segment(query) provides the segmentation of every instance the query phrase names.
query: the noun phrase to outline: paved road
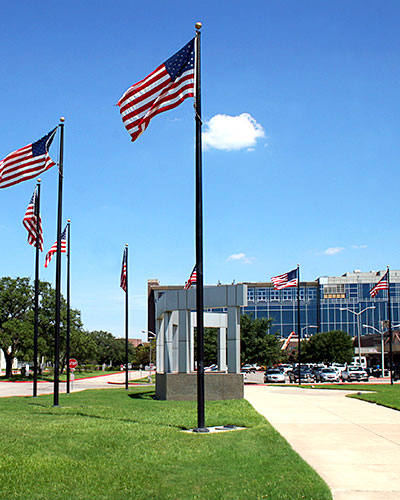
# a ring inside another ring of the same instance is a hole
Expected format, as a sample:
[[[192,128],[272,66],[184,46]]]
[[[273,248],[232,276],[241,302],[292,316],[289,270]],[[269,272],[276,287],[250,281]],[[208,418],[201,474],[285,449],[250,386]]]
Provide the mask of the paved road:
[[[73,387],[71,393],[88,389],[122,387],[118,383],[125,383],[125,372],[121,372],[115,374],[90,378],[84,379],[76,379],[73,383]],[[28,396],[32,395],[33,389],[33,385],[31,382],[27,383],[0,382],[0,397],[23,396]],[[45,394],[53,394],[53,383],[45,382],[41,382],[37,384],[38,391],[38,395]],[[147,375],[147,372],[143,371],[129,371],[129,380],[133,380],[141,378]],[[66,382],[60,382],[59,390],[61,394],[66,392]]]
[[[369,403],[344,397],[351,391],[344,391],[313,389],[303,389],[293,386],[282,387],[245,385],[245,397],[259,413],[263,415],[307,462],[315,469],[331,488],[335,500],[400,500],[400,412]]]

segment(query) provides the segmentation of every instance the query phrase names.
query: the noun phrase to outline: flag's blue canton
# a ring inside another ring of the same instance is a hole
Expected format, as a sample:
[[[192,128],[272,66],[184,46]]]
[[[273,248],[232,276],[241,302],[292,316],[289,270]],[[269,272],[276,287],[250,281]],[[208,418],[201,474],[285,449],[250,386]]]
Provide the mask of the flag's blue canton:
[[[297,278],[297,269],[296,269],[294,270],[293,270],[288,273],[287,274],[287,281],[289,281],[293,280]]]
[[[164,63],[165,67],[171,78],[173,82],[186,71],[190,70],[194,68],[194,39],[193,39],[187,44],[179,51],[171,57]]]
[[[46,153],[52,142],[55,134],[56,128],[55,128],[48,134],[39,140],[33,143],[32,144],[32,155],[33,157],[42,155],[46,154]]]

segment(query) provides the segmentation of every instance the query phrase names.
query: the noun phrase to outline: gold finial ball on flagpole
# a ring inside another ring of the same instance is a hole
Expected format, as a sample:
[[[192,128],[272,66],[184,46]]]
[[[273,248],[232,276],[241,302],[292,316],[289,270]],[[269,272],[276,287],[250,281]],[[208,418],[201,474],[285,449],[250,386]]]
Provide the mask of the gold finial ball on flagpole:
[[[66,221],[69,223],[72,221],[69,219]]]
[[[41,181],[40,177],[39,179],[38,177],[37,182],[40,183]]]
[[[200,29],[202,28],[202,23],[200,22],[196,22],[195,24],[195,28],[199,30]]]
[[[61,116],[63,117],[60,117],[60,121],[63,122],[65,121],[65,117]]]
[[[128,247],[128,243],[126,243],[126,247]]]

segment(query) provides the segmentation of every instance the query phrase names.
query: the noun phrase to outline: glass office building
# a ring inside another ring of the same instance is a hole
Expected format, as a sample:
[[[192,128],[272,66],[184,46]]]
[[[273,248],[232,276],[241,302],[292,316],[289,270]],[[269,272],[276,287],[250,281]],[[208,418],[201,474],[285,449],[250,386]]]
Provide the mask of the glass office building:
[[[366,272],[356,271],[346,273],[338,277],[323,276],[312,282],[300,282],[300,312],[301,332],[302,336],[311,335],[318,332],[325,332],[333,330],[343,330],[353,336],[357,336],[357,314],[366,309],[359,317],[361,330],[361,334],[374,333],[374,329],[362,327],[366,324],[381,331],[385,326],[383,322],[388,321],[387,304],[387,290],[381,290],[375,298],[371,298],[369,292],[383,276],[387,270]],[[271,333],[278,333],[285,338],[293,331],[297,332],[297,288],[289,288],[281,290],[274,290],[270,282],[265,283],[259,282],[253,283],[247,282],[248,292],[248,305],[241,308],[242,314],[249,314],[256,318],[272,318]],[[182,289],[182,286],[160,286],[158,280],[148,280],[148,329],[154,332],[155,324],[155,300],[167,289]],[[392,325],[398,325],[400,321],[400,271],[390,270],[390,289],[392,320]],[[208,312],[224,312],[218,309],[209,309]]]
[[[363,327],[364,323],[380,330],[384,327],[384,321],[388,320],[387,305],[387,290],[381,290],[375,298],[371,298],[369,292],[382,277],[386,271],[375,271],[367,272],[355,271],[338,277],[320,277],[314,282],[300,282],[300,318],[302,335],[311,335],[317,332],[326,332],[332,330],[343,330],[353,336],[357,335],[357,313],[367,309],[359,315],[361,329],[361,333],[374,333],[373,329]],[[280,333],[284,338],[297,329],[297,288],[289,288],[275,291],[271,283],[247,283],[248,289],[248,305],[242,308],[242,313],[249,314],[256,318],[264,317],[273,319],[271,333]],[[398,324],[400,320],[400,271],[390,271],[390,289],[392,320],[392,324]]]

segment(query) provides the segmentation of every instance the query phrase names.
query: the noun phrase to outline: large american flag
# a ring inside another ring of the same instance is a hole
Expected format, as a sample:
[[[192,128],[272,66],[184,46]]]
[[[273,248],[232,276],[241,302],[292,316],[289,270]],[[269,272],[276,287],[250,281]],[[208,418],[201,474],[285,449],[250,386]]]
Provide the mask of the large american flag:
[[[33,178],[55,165],[49,154],[48,150],[54,138],[57,128],[56,128],[39,140],[11,153],[0,162],[0,188],[5,188]]]
[[[187,98],[194,97],[194,63],[195,59],[194,50],[195,39],[192,39],[189,43],[157,68],[145,78],[132,86],[123,94],[118,103],[123,122],[131,137],[132,142],[136,140],[147,127],[154,116],[160,113],[176,107]]]
[[[386,271],[386,272],[379,282],[369,291],[371,297],[375,297],[378,294],[379,290],[387,290],[389,286],[388,281],[388,271]]]
[[[196,284],[197,282],[197,269],[195,265],[190,276],[188,280],[185,284],[184,289],[190,289],[192,285]]]
[[[53,255],[57,252],[57,240],[52,246],[46,255],[44,267],[47,268],[47,267],[51,260]],[[62,235],[61,236],[61,253],[66,253],[67,249],[67,242],[66,238],[67,226],[66,226],[63,231]]]
[[[28,243],[36,247],[37,245],[37,219],[36,215],[37,205],[37,199],[38,197],[37,192],[38,188],[36,187],[33,194],[23,219],[23,224],[28,232]],[[38,237],[39,243],[39,249],[43,252],[43,236],[41,218],[39,213],[39,233]]]
[[[278,290],[290,287],[297,287],[298,283],[298,272],[297,268],[289,272],[278,276],[272,277],[271,276],[271,280],[274,285],[274,290]]]
[[[120,281],[120,285],[122,289],[126,292],[127,290],[127,250],[125,247],[123,254],[122,264]]]

